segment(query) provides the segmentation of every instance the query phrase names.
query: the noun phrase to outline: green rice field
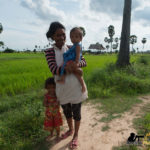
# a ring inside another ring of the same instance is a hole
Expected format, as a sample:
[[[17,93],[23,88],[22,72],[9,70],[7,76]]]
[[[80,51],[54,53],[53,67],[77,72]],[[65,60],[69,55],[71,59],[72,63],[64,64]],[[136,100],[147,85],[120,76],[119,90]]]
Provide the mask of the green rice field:
[[[24,92],[32,89],[36,89],[40,87],[43,87],[44,81],[47,77],[52,76],[51,72],[49,70],[45,57],[44,53],[35,53],[37,54],[32,53],[26,54],[28,53],[20,53],[6,54],[0,53],[0,95],[14,95],[18,93],[24,93]],[[85,55],[85,58],[87,62],[87,67],[83,68],[84,72],[84,77],[87,78],[87,77],[91,72],[97,68],[101,68],[105,66],[105,65],[116,61],[116,55],[99,55],[95,56],[89,55]],[[138,56],[134,56],[133,61]]]

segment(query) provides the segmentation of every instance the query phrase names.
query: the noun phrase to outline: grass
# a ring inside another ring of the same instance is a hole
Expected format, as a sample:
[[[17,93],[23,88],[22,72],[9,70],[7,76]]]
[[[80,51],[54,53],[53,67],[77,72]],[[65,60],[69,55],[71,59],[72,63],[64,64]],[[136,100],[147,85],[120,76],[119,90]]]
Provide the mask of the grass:
[[[44,57],[44,54],[32,54],[16,53],[16,54],[9,55],[11,54],[1,54],[0,57],[0,95],[15,95],[19,93],[23,93],[31,90],[32,89],[33,89],[41,87],[42,84],[43,86],[44,81],[47,77],[51,75],[51,74],[48,68],[46,61]]]
[[[1,123],[0,130],[1,135],[0,138],[0,149],[12,150],[17,149],[15,150],[26,149],[31,149],[39,142],[44,139],[44,138],[47,134],[48,133],[43,130],[44,110],[43,105],[42,106],[43,100],[43,91],[39,91],[35,92],[31,92],[27,94],[22,94],[15,96],[12,97],[12,99],[20,99],[21,103],[18,101],[16,101],[17,107],[12,107],[8,110],[7,106],[0,115],[0,125]],[[5,103],[9,103],[9,99],[5,99]]]
[[[17,53],[13,54],[0,54],[0,123],[0,149],[5,150],[15,150],[38,149],[42,149],[41,145],[44,141],[45,137],[48,133],[43,130],[44,109],[42,104],[43,100],[43,93],[44,81],[47,77],[51,76],[45,57],[43,53],[39,54],[32,54]],[[116,55],[99,55],[95,56],[89,55],[85,55],[86,60],[88,65],[86,68],[83,68],[84,72],[84,78],[86,82],[88,88],[89,96],[90,101],[96,104],[101,103],[101,107],[99,107],[100,110],[107,114],[107,116],[103,117],[101,121],[108,122],[114,118],[120,117],[123,112],[127,111],[136,103],[141,102],[135,97],[139,94],[143,94],[149,92],[150,79],[149,74],[150,70],[149,59],[149,55],[145,56],[144,54],[140,59],[140,55],[135,55],[131,57],[131,61],[135,63],[131,66],[123,70],[119,70],[113,65],[116,60]],[[108,130],[108,126],[102,128],[104,131]],[[45,144],[45,150],[50,146]]]
[[[102,130],[103,132],[109,130],[111,128],[107,125],[106,125],[102,127]]]

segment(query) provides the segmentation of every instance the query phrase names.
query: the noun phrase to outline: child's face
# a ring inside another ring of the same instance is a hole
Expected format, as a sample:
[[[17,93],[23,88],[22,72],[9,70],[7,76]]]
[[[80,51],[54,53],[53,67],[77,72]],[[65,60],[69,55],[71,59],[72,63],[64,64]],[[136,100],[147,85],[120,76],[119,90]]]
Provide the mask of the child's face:
[[[72,43],[77,43],[81,42],[82,38],[82,36],[77,32],[75,31],[71,33],[70,36]]]
[[[52,84],[47,85],[47,88],[46,88],[48,92],[49,93],[53,95],[55,95],[55,90],[56,86]]]

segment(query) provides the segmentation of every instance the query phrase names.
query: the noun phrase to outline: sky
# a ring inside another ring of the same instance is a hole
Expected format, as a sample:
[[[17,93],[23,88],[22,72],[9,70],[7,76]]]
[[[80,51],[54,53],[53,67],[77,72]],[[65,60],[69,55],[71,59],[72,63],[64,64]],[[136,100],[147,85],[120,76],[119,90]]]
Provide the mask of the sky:
[[[82,42],[82,43],[86,50],[90,44],[94,44],[98,42],[104,46],[108,45],[104,42],[104,38],[108,36],[108,26],[112,24],[115,28],[115,33],[114,37],[120,37],[121,33],[122,23],[122,16],[123,12],[124,0],[0,0],[0,22],[3,26],[3,31],[0,35],[0,41],[3,41],[7,47],[18,50],[28,49],[33,50],[36,44],[42,48],[49,43],[45,35],[48,30],[50,23],[54,21],[58,21],[62,23],[66,28],[67,44],[71,44],[69,36],[69,32],[73,27],[77,26],[81,26],[85,28],[86,34]],[[139,50],[143,50],[143,46],[141,42],[143,37],[147,38],[147,41],[145,45],[144,50],[150,50],[150,4],[150,0],[132,0],[131,25],[131,35],[137,35],[137,42],[134,46],[135,50],[138,46]]]

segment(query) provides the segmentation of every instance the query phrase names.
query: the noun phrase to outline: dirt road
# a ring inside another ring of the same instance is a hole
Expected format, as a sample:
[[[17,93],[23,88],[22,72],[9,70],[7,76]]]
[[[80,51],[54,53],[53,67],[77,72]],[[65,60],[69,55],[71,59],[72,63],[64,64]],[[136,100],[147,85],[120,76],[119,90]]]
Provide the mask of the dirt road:
[[[113,146],[117,146],[121,144],[123,142],[125,143],[131,132],[137,133],[136,132],[136,131],[133,127],[133,119],[137,117],[142,113],[140,110],[143,106],[150,102],[150,96],[142,96],[144,97],[140,97],[140,98],[143,102],[134,106],[130,111],[126,112],[119,118],[114,119],[110,122],[108,124],[98,121],[106,114],[100,114],[94,106],[89,103],[82,106],[82,118],[81,125],[79,133],[79,145],[77,149],[80,150],[111,150]],[[68,146],[72,138],[73,137],[68,137],[67,139],[63,140],[58,143],[53,145],[50,149],[51,150],[69,150]],[[102,128],[107,125],[111,128],[105,131],[102,131]],[[66,122],[64,125],[67,131],[67,127]]]

